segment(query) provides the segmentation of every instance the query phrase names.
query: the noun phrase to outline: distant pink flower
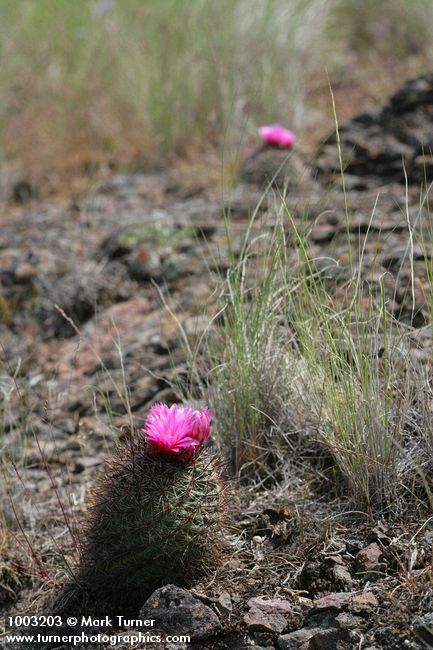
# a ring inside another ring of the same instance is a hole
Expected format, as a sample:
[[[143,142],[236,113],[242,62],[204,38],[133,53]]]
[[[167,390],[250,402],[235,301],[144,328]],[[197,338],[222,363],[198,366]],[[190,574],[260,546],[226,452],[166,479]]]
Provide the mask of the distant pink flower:
[[[278,124],[272,124],[274,125],[263,126],[258,129],[259,134],[265,143],[271,146],[283,149],[291,149],[296,141],[296,137],[295,133]]]
[[[191,460],[203,443],[210,435],[210,424],[212,413],[207,407],[201,411],[186,407],[174,405],[170,407],[164,404],[156,404],[151,409],[143,429],[148,445],[148,451],[153,455],[172,455],[185,460]]]

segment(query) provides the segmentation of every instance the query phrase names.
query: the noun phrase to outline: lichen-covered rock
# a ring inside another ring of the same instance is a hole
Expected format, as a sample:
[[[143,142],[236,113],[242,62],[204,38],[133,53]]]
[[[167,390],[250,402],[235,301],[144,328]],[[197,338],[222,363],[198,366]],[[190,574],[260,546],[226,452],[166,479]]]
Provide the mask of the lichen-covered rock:
[[[155,591],[146,602],[140,611],[139,616],[142,620],[149,620],[154,619],[155,623],[152,629],[159,630],[166,634],[187,635],[194,639],[201,639],[212,635],[221,630],[221,624],[217,615],[212,609],[188,591],[177,586],[170,584]]]

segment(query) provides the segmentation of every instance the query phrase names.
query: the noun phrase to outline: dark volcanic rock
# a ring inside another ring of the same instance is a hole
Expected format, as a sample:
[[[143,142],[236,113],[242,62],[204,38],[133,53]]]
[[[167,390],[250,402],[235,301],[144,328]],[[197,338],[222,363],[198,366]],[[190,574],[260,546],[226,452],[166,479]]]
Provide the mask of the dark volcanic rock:
[[[302,628],[301,630],[297,630],[288,634],[278,637],[278,646],[279,650],[337,650],[347,647],[346,642],[348,638],[346,634],[334,628]]]
[[[215,612],[188,591],[173,585],[167,585],[154,592],[141,609],[139,616],[144,620],[155,619],[155,628],[167,634],[188,635],[193,639],[199,639],[213,635],[221,630],[221,625]]]
[[[302,650],[310,648],[310,642],[313,637],[321,632],[320,628],[314,628],[310,629],[305,628],[280,636],[278,639],[278,646],[279,650]]]
[[[348,173],[351,185],[357,178],[366,179],[370,185],[393,181],[405,183],[404,166],[410,182],[419,183],[433,178],[433,158],[431,154],[433,146],[433,73],[409,81],[394,95],[383,109],[375,113],[363,114],[341,126],[339,130],[344,170]],[[340,175],[336,133],[332,133],[319,150],[316,162],[319,173],[330,178]],[[356,184],[363,185],[362,179]]]

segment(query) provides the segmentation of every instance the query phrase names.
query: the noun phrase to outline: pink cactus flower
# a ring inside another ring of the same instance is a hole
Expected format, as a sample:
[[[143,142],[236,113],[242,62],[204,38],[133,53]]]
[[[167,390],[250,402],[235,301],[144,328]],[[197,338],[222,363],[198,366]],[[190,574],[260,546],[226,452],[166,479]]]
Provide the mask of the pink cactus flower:
[[[207,406],[201,411],[194,411],[195,415],[194,438],[198,440],[201,444],[210,436],[211,430],[211,422],[212,414],[211,410]]]
[[[201,411],[186,407],[174,405],[170,407],[164,404],[155,404],[151,409],[142,432],[145,433],[148,446],[148,452],[152,455],[170,455],[186,461],[191,460],[204,442],[210,435],[211,431],[210,424],[212,413],[207,407]]]
[[[274,125],[263,126],[258,129],[259,134],[264,142],[270,146],[285,149],[291,149],[296,141],[296,137],[295,133],[285,128],[279,124],[272,124]]]

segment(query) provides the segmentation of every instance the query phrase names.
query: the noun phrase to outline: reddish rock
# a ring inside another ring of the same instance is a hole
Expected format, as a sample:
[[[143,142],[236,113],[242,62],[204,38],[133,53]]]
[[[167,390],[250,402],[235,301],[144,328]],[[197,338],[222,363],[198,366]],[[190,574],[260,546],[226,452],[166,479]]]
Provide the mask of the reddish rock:
[[[367,578],[374,578],[378,572],[382,571],[385,567],[385,563],[379,559],[382,557],[382,551],[376,542],[373,542],[359,552],[356,556],[357,563],[359,572],[363,574]]]
[[[319,599],[314,601],[314,609],[318,611],[329,609],[343,610],[343,609],[347,608],[353,596],[353,592],[340,592],[336,593],[329,594]]]
[[[359,613],[364,612],[368,612],[374,609],[378,606],[378,602],[376,598],[372,592],[364,592],[354,596],[351,601],[349,608],[352,612]]]
[[[382,556],[382,552],[380,548],[376,542],[373,542],[363,549],[359,551],[356,557],[359,564],[365,566],[370,564],[374,564],[378,563],[381,556]]]
[[[277,612],[273,613],[267,613],[257,608],[251,608],[249,612],[242,618],[250,631],[261,631],[281,633],[287,626],[287,620],[283,615]]]
[[[318,612],[323,610],[332,609],[340,611],[347,609],[353,612],[358,613],[372,610],[373,608],[377,607],[378,603],[376,598],[372,592],[341,592],[330,594],[314,601],[314,611]]]
[[[151,305],[147,299],[138,296],[128,300],[111,306],[86,326],[81,337],[68,340],[62,344],[60,359],[57,364],[57,373],[59,381],[65,380],[68,387],[73,383],[79,385],[87,383],[89,377],[96,371],[101,359],[104,355],[116,353],[114,342],[120,339],[124,347],[137,336],[137,332],[146,332],[146,327],[155,317],[155,312],[151,313]]]
[[[259,597],[253,597],[248,602],[249,607],[261,610],[262,612],[271,613],[289,614],[294,613],[294,606],[289,601],[282,599],[266,599]]]

